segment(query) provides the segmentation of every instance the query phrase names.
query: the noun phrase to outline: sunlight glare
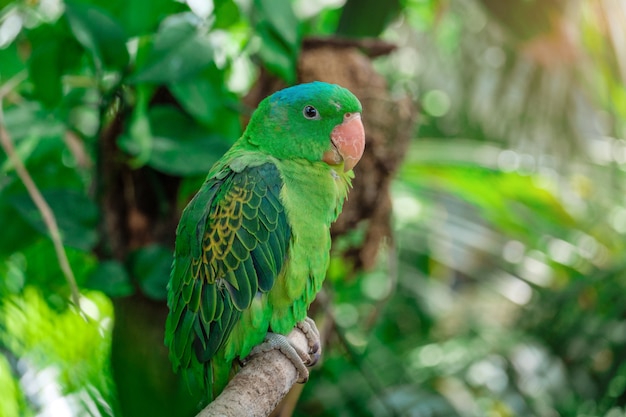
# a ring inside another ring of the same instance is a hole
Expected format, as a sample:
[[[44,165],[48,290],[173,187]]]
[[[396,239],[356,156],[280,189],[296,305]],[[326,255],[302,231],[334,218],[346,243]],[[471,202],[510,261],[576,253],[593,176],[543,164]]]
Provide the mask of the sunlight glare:
[[[505,297],[512,302],[518,305],[525,305],[531,300],[532,294],[532,288],[527,283],[515,276],[502,271],[498,276],[498,280],[496,283],[496,289]]]
[[[382,272],[374,272],[367,274],[361,282],[361,289],[364,295],[374,300],[381,300],[388,296],[392,290],[391,281],[385,273],[381,271]]]
[[[506,389],[509,380],[507,375],[503,369],[504,361],[500,356],[493,356],[489,358],[476,363],[469,368],[467,377],[470,383],[480,386],[480,385],[485,386],[492,391],[497,392],[501,392]]]
[[[334,319],[337,324],[342,327],[351,327],[357,324],[359,317],[358,311],[354,305],[346,303],[342,303],[336,305],[334,309]]]
[[[212,0],[186,0],[187,4],[193,13],[200,18],[205,19],[210,16],[214,9],[214,4]]]
[[[422,101],[425,110],[431,115],[435,117],[440,117],[446,115],[451,108],[451,101],[450,97],[448,93],[444,91],[436,89],[434,89],[427,92],[424,96]]]
[[[422,366],[431,367],[439,365],[444,358],[443,351],[440,345],[436,344],[430,344],[417,349],[416,349],[411,356],[414,362],[419,362]]]
[[[502,252],[502,256],[504,260],[512,264],[516,264],[522,261],[524,257],[525,249],[525,245],[517,240],[510,240],[504,244]]]
[[[9,13],[0,26],[0,49],[1,49],[9,45],[17,36],[20,32],[22,28],[22,18],[16,13]]]
[[[520,159],[518,153],[512,150],[509,149],[501,151],[497,158],[498,167],[505,172],[510,172],[514,171],[518,169],[520,163]]]
[[[100,321],[101,315],[97,305],[93,301],[86,297],[82,296],[80,299],[80,307],[83,312],[92,319],[96,321]]]
[[[626,234],[626,208],[620,206],[616,206],[612,211],[610,216],[610,220],[611,224],[616,231],[621,234]]]
[[[303,20],[309,19],[321,13],[322,10],[327,9],[335,9],[343,6],[346,0],[319,0],[315,1],[303,0],[296,0],[293,4],[294,12],[296,16]]]
[[[348,330],[345,335],[346,340],[355,348],[359,348],[361,351],[367,347],[367,340],[362,333],[355,330]]]
[[[414,197],[408,194],[396,196],[393,200],[393,212],[394,216],[397,220],[400,228],[404,225],[414,223],[419,218],[422,208],[420,202]]]
[[[570,266],[573,265],[576,259],[576,247],[570,243],[558,238],[551,238],[548,243],[548,247],[547,249],[548,253],[553,260],[564,265]]]
[[[534,250],[529,252],[520,265],[518,272],[521,277],[525,280],[546,288],[552,281],[552,269],[545,262],[545,255],[538,251]]]

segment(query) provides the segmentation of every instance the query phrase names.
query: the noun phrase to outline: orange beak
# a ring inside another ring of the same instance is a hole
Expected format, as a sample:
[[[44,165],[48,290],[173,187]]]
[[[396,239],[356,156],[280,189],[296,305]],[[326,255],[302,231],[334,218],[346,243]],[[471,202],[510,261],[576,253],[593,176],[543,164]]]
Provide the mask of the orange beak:
[[[332,131],[330,137],[332,144],[331,149],[325,152],[322,160],[330,165],[337,165],[343,161],[344,163],[344,171],[346,172],[352,169],[356,165],[363,155],[365,144],[365,135],[360,113],[345,113],[343,122],[335,127]]]

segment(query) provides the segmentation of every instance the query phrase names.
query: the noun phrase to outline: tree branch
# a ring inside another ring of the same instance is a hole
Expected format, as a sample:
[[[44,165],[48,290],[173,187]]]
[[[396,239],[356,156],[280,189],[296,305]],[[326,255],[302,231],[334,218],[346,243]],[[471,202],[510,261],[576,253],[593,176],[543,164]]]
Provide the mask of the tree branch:
[[[229,383],[222,393],[211,403],[200,412],[196,417],[233,417],[238,416],[261,417],[267,417],[290,390],[297,380],[298,372],[290,360],[278,350],[272,350],[253,357],[237,374]],[[305,335],[299,328],[295,328],[287,337],[293,343],[305,351],[309,351],[308,342]]]
[[[56,219],[50,207],[37,187],[25,166],[15,151],[12,141],[4,125],[4,118],[2,108],[2,95],[0,95],[0,144],[10,162],[16,170],[18,176],[27,190],[32,200],[39,211],[48,230],[55,250],[60,268],[70,288],[73,302],[80,312],[80,296],[74,275],[69,263],[62,241],[60,230],[57,224]]]

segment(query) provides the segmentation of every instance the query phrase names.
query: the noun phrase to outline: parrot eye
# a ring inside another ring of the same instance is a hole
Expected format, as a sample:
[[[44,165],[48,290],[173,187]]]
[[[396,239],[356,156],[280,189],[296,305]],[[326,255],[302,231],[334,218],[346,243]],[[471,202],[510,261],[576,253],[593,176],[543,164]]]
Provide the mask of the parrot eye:
[[[319,114],[316,108],[312,106],[308,105],[304,107],[303,112],[304,117],[308,119],[320,119]]]

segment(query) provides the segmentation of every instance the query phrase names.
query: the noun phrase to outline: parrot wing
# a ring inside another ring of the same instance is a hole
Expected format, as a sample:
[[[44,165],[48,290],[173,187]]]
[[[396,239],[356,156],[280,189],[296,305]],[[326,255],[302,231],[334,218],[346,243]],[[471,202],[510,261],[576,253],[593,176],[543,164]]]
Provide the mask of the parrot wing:
[[[266,292],[271,289],[285,262],[291,234],[284,207],[279,197],[283,183],[278,170],[271,162],[258,166],[248,167],[238,172],[225,168],[208,181],[190,203],[183,214],[177,233],[175,260],[173,265],[168,302],[170,313],[167,320],[166,342],[170,347],[170,355],[175,368],[190,369],[194,352],[199,363],[208,362],[226,341],[243,310],[248,308],[259,291]]]

